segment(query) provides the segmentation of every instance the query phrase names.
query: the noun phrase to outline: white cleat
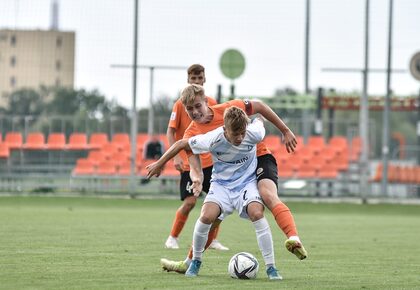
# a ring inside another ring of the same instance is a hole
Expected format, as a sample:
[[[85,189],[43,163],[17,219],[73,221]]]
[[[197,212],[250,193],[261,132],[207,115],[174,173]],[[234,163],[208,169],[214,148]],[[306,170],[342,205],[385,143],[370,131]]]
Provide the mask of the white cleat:
[[[165,243],[165,248],[170,249],[179,249],[178,240],[178,238],[175,238],[171,236],[169,236]]]
[[[224,246],[225,245],[223,245],[217,240],[213,240],[209,247],[209,249],[211,249],[225,251],[229,250],[229,248]]]

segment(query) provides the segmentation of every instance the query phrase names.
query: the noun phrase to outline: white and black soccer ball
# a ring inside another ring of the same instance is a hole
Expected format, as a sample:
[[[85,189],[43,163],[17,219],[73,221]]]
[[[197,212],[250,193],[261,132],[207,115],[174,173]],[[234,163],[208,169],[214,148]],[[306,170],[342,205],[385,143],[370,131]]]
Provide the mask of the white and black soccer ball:
[[[228,272],[232,278],[243,279],[255,279],[257,275],[259,268],[259,264],[256,258],[252,254],[245,252],[241,252],[236,254],[230,259],[228,267]]]

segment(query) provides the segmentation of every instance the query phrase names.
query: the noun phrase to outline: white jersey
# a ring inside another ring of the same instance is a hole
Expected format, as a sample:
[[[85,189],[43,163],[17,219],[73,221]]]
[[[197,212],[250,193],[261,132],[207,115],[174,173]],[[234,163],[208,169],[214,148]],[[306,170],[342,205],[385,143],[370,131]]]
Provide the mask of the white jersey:
[[[240,190],[249,182],[256,180],[256,176],[255,172],[257,165],[256,148],[256,144],[262,141],[265,135],[265,130],[263,123],[260,119],[255,119],[252,123],[247,126],[246,134],[242,143],[238,146],[231,144],[224,135],[223,127],[220,127],[203,135],[194,136],[189,139],[189,144],[194,154],[200,154],[206,152],[211,152],[213,163],[212,177],[211,182],[215,182],[231,190]]]

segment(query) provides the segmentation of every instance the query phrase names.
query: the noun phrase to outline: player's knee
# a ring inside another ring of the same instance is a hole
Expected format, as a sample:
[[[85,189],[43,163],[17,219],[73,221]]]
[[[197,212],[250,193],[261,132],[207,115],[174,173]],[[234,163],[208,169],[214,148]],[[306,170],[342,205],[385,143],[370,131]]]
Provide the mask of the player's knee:
[[[196,198],[192,197],[191,198],[187,198],[185,199],[183,204],[182,206],[184,211],[189,212],[195,207],[196,202]]]
[[[255,202],[249,204],[247,209],[247,213],[249,217],[252,222],[256,221],[264,217],[264,208],[262,204]]]
[[[213,224],[213,223],[215,220],[216,219],[212,216],[204,214],[203,213],[200,217],[200,221],[205,224]]]

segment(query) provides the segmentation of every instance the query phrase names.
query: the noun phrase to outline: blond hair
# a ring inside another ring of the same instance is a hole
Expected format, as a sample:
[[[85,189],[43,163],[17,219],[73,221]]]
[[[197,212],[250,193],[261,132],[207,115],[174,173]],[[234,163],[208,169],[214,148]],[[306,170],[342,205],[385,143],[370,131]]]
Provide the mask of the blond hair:
[[[196,84],[189,84],[182,90],[181,95],[181,101],[184,106],[190,105],[194,103],[195,99],[199,96],[203,98],[205,97],[205,94],[203,86]]]
[[[230,130],[234,132],[241,132],[245,131],[247,126],[250,122],[250,120],[244,111],[238,107],[232,106],[225,110],[224,115],[224,120],[225,128]]]

